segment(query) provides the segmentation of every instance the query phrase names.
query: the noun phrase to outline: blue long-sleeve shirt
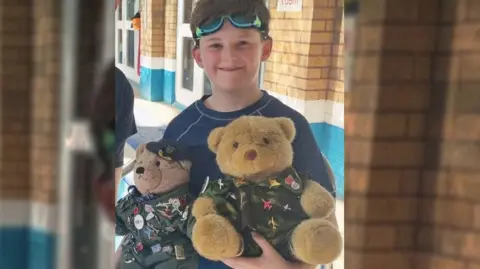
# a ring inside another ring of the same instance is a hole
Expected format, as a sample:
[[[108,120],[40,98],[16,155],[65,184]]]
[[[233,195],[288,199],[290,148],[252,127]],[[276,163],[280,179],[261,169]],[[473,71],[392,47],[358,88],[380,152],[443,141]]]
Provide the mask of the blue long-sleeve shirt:
[[[165,131],[164,138],[175,139],[181,143],[189,147],[192,163],[190,186],[191,193],[197,196],[200,192],[207,175],[212,179],[221,177],[221,173],[216,163],[215,154],[210,151],[207,144],[207,138],[209,134],[214,128],[223,127],[238,117],[245,115],[258,115],[268,117],[287,117],[294,121],[297,135],[293,143],[294,156],[293,165],[299,173],[308,173],[334,195],[333,186],[329,178],[327,171],[327,167],[324,161],[321,153],[316,143],[308,122],[303,115],[284,104],[276,98],[263,91],[263,96],[259,101],[252,105],[239,111],[225,113],[214,111],[206,107],[203,102],[208,96],[203,97],[202,99],[189,106],[170,122]],[[229,267],[220,262],[214,262],[201,258],[198,269],[225,269]]]

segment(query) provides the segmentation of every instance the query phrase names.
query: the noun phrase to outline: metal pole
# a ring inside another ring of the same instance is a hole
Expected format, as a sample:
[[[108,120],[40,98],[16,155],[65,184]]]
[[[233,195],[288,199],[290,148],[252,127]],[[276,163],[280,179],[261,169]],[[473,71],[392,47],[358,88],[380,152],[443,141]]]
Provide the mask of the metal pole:
[[[61,67],[60,90],[60,109],[59,113],[60,125],[59,145],[58,172],[58,227],[56,265],[56,269],[73,269],[72,257],[74,251],[72,242],[73,232],[73,192],[72,167],[71,153],[66,144],[66,139],[69,134],[73,113],[75,93],[77,88],[77,62],[78,44],[77,40],[78,30],[78,8],[79,4],[78,0],[69,0],[67,1],[61,1],[62,5],[61,42]]]

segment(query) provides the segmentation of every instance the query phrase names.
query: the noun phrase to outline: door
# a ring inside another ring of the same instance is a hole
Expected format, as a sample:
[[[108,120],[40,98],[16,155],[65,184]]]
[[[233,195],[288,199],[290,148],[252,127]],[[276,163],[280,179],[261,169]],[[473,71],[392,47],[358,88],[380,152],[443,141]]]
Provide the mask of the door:
[[[139,33],[132,28],[131,18],[134,16],[139,9],[139,0],[120,0],[116,12],[115,50],[116,66],[123,71],[128,78],[138,83],[139,83],[138,68],[138,59]]]
[[[194,46],[194,41],[190,29],[191,12],[194,4],[194,0],[179,0],[178,3],[177,41],[176,84],[176,101],[185,106],[188,106],[200,98],[205,94],[209,94],[211,87],[209,87],[209,82],[204,73],[204,72],[195,62],[192,55],[192,50]]]

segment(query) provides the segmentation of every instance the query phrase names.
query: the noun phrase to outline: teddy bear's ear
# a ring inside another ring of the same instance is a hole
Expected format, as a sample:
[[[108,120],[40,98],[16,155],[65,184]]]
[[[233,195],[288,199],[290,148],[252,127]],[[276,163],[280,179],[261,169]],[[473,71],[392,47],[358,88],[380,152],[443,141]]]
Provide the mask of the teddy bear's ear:
[[[218,148],[219,143],[220,143],[224,133],[224,127],[218,127],[211,131],[208,137],[208,144],[209,148],[212,152],[216,153]]]
[[[296,131],[294,123],[291,119],[284,117],[278,117],[280,118],[276,118],[276,120],[279,125],[284,133],[288,141],[293,142],[294,139],[296,135]]]
[[[139,155],[143,153],[146,148],[146,144],[141,144],[137,147],[136,152],[136,158],[139,158]]]

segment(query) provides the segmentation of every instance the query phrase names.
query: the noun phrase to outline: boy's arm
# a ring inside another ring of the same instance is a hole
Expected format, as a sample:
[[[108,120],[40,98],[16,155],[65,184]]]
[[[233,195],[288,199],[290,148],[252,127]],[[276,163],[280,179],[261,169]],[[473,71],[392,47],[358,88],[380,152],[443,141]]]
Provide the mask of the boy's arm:
[[[334,181],[329,174],[329,167],[324,158],[316,142],[309,124],[306,119],[303,117],[295,121],[295,126],[297,131],[297,135],[293,143],[294,156],[293,165],[296,170],[300,173],[305,173],[311,176],[312,178],[326,189],[335,197],[336,195],[334,187]]]
[[[125,224],[125,221],[123,217],[122,219],[121,208],[121,204],[122,200],[120,200],[115,209],[115,217],[116,221],[115,230],[116,235],[121,236],[123,236],[129,233],[129,231]]]

